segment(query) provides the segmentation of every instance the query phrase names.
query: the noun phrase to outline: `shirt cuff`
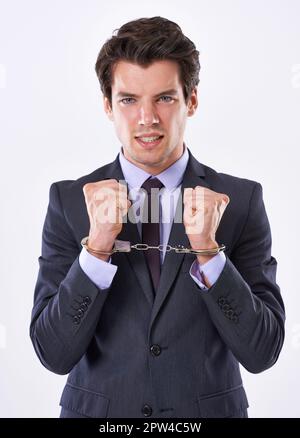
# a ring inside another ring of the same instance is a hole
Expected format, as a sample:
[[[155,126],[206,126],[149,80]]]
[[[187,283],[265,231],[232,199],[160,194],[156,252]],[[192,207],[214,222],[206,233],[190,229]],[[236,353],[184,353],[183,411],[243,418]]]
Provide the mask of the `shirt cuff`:
[[[226,261],[226,257],[224,252],[220,252],[207,262],[203,264],[199,263],[197,257],[190,268],[190,274],[193,279],[203,291],[208,291],[209,289],[204,283],[202,275],[203,273],[211,285],[214,285],[218,279],[225,265]]]
[[[100,289],[105,289],[109,288],[113,280],[115,274],[118,268],[116,265],[111,264],[111,258],[109,258],[108,262],[99,259],[91,254],[83,247],[79,256],[79,263],[81,268],[84,272],[95,285]]]

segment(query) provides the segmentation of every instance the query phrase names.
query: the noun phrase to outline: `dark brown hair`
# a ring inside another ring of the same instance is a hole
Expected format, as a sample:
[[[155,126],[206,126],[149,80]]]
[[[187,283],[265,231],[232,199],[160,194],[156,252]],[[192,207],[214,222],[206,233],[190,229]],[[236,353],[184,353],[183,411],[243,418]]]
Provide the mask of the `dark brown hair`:
[[[193,42],[183,34],[181,28],[175,23],[163,17],[156,16],[151,18],[141,18],[127,23],[115,31],[112,37],[105,42],[101,49],[96,62],[95,68],[103,94],[108,98],[111,105],[111,90],[113,74],[113,68],[118,61],[123,60],[135,63],[145,67],[149,66],[152,62],[160,60],[168,60],[175,61],[179,64],[180,72],[180,78],[183,88],[184,96],[186,103],[193,89],[198,85],[200,68],[199,58],[199,54]]]

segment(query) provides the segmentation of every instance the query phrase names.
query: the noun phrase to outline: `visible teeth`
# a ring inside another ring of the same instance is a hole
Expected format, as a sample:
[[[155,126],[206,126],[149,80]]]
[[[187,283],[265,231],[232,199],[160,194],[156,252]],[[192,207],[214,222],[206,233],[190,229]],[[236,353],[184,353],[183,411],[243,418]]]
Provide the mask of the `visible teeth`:
[[[157,137],[141,137],[140,139],[144,142],[152,142],[157,140],[161,137],[159,136],[155,136]]]

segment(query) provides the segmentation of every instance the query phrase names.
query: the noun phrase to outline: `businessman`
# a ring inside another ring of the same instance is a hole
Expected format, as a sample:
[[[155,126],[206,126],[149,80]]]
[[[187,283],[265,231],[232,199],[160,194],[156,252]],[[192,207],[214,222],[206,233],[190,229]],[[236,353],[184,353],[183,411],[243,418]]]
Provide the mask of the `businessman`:
[[[196,111],[200,67],[199,53],[177,24],[161,17],[139,19],[125,24],[103,45],[97,58],[96,69],[101,87],[105,112],[112,122],[121,145],[116,160],[74,181],[66,180],[51,184],[49,204],[43,228],[42,245],[30,332],[35,351],[43,365],[54,373],[69,374],[60,402],[62,417],[95,417],[102,418],[125,417],[149,418],[192,417],[247,417],[248,404],[239,369],[240,364],[251,373],[259,373],[273,366],[278,359],[284,340],[284,306],[276,280],[276,261],[271,254],[271,233],[259,183],[218,172],[196,160],[184,140],[186,122]]]

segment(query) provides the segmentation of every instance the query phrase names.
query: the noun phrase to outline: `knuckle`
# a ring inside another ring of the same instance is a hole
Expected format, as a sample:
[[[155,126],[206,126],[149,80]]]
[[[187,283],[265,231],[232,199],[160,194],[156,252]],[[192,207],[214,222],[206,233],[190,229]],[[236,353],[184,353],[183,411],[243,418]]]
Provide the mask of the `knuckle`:
[[[85,196],[88,196],[90,194],[91,190],[91,183],[88,183],[84,185],[82,189]]]

